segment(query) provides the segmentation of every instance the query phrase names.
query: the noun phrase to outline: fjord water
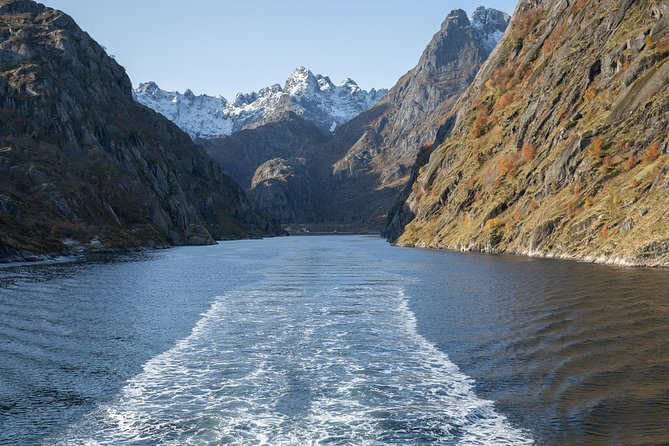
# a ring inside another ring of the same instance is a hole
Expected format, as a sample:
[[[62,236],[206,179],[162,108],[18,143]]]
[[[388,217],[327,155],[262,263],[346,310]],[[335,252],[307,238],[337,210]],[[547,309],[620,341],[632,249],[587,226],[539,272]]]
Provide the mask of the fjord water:
[[[140,254],[0,268],[0,444],[331,444],[335,445],[478,444],[668,444],[669,432],[669,271],[631,269],[556,261],[427,251],[394,248],[375,237],[299,237],[231,242],[204,248],[184,248]]]

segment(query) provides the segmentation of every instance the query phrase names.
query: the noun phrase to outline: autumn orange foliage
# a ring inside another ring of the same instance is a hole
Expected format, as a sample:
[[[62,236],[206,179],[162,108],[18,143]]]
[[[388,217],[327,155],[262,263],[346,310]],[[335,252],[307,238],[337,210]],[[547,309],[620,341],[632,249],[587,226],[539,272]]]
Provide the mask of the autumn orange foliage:
[[[657,142],[653,142],[652,144],[647,150],[644,154],[643,158],[645,162],[650,162],[654,161],[660,156],[661,152],[659,145]]]
[[[489,113],[486,105],[481,105],[478,110],[476,117],[471,129],[470,134],[470,138],[476,139],[484,135],[486,131],[489,121]]]
[[[525,163],[529,163],[535,158],[537,150],[535,145],[531,143],[527,142],[522,145],[521,154],[522,159]]]
[[[593,140],[592,145],[594,154],[596,159],[599,159],[601,155],[603,148],[604,140],[600,137],[595,137]]]
[[[533,211],[537,209],[539,205],[539,204],[536,200],[532,200],[529,207],[531,211]]]
[[[541,20],[543,13],[543,9],[537,8],[518,14],[513,22],[513,27],[510,33],[512,38],[519,39],[525,38],[533,33],[536,27]]]
[[[584,94],[584,99],[587,101],[591,101],[595,99],[597,95],[597,91],[595,85],[593,84],[588,88]]]
[[[633,154],[630,154],[625,164],[625,168],[627,171],[631,170],[635,167],[636,163],[636,162],[635,158]]]
[[[543,46],[543,50],[544,54],[547,54],[554,50],[561,40],[566,30],[566,27],[560,23],[554,30],[551,34],[544,42]]]
[[[498,98],[493,108],[493,117],[496,122],[501,111],[502,111],[512,103],[514,99],[514,92],[508,92]]]
[[[574,14],[584,8],[587,3],[587,0],[578,0],[572,7],[572,14]]]

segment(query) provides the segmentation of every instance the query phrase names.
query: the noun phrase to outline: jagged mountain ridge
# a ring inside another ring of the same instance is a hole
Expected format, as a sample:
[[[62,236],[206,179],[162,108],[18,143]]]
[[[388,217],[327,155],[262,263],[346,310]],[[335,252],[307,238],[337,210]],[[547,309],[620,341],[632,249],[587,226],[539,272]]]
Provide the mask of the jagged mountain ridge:
[[[298,196],[301,203],[320,203],[300,213],[307,220],[288,221],[332,226],[337,225],[344,229],[376,232],[382,229],[384,218],[408,178],[408,174],[420,148],[426,141],[433,139],[439,124],[428,118],[444,115],[469,84],[506,28],[509,18],[505,13],[486,8],[478,8],[470,20],[464,11],[456,10],[449,15],[425,50],[417,66],[405,75],[378,104],[337,128],[333,136],[304,139],[296,135],[295,120],[276,121],[270,126],[262,126],[225,137],[202,142],[209,153],[231,169],[231,173],[244,171],[244,175],[235,177],[245,185],[252,186],[252,192],[260,198],[265,209],[274,209],[279,202],[287,209],[301,208],[293,200]],[[285,150],[290,146],[284,137],[289,133],[301,144],[292,144],[292,150]],[[255,179],[250,174],[270,159],[270,164],[259,170]],[[317,186],[308,191],[293,191],[307,184]],[[314,135],[314,130],[303,123],[306,134]],[[238,165],[248,162],[244,157],[254,162],[242,168]]]
[[[45,253],[66,253],[73,249],[104,249],[213,243],[213,239],[249,237],[283,233],[276,222],[255,212],[244,191],[183,132],[165,118],[133,100],[131,83],[124,70],[86,33],[66,14],[29,0],[0,0],[0,222],[0,257],[18,258]]]
[[[162,114],[175,123],[195,139],[213,138],[234,133],[243,129],[262,124],[276,119],[289,111],[297,114],[314,123],[324,131],[332,131],[375,104],[387,93],[386,89],[365,91],[361,88],[349,77],[336,86],[328,77],[314,74],[304,67],[298,67],[290,76],[283,87],[278,84],[250,93],[237,95],[235,100],[231,102],[222,97],[214,97],[206,95],[196,95],[188,89],[183,93],[161,90],[155,82],[142,83],[133,91],[136,100]]]
[[[363,178],[364,182],[373,181],[375,191],[392,190],[390,194],[384,194],[383,204],[378,208],[379,213],[387,212],[392,204],[388,198],[396,195],[406,183],[412,166],[421,147],[432,142],[443,119],[473,80],[482,65],[506,30],[510,17],[501,11],[479,6],[470,19],[464,10],[454,10],[447,17],[424,51],[417,65],[405,75],[375,107],[363,114],[354,122],[338,131],[335,137],[351,148],[346,153],[335,165],[335,174],[342,183],[354,183]],[[346,184],[348,190],[357,187]]]
[[[669,89],[669,7],[666,2],[611,1],[581,0],[569,3],[553,0],[522,0],[518,6],[510,28],[442,130],[443,137],[425,165],[417,171],[408,198],[395,208],[386,234],[403,245],[564,257],[637,265],[669,265],[668,139]]]

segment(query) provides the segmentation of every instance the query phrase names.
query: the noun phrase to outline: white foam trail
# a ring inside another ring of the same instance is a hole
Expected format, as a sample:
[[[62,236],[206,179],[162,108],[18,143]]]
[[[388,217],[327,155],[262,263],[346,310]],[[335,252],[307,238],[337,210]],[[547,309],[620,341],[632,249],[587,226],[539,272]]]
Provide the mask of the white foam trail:
[[[447,356],[417,332],[417,321],[400,286],[389,281],[387,285],[363,286],[355,282],[350,285],[307,290],[299,286],[282,288],[272,282],[218,297],[187,337],[146,363],[141,373],[128,382],[114,403],[100,407],[80,425],[74,427],[55,444],[150,444],[317,445],[448,444],[471,445],[529,445],[534,443],[527,433],[514,427],[494,407],[493,403],[475,396],[472,380],[460,371]]]

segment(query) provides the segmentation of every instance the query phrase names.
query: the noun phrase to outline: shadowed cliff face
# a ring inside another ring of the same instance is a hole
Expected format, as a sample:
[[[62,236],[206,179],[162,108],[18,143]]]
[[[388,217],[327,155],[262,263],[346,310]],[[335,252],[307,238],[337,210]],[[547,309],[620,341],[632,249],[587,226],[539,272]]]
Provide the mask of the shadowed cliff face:
[[[265,169],[261,180],[253,183],[262,185],[261,203],[265,210],[275,209],[278,205],[303,209],[290,223],[308,223],[335,224],[357,230],[380,231],[386,215],[409,178],[412,166],[421,147],[433,141],[442,118],[468,86],[506,28],[509,17],[498,11],[479,8],[470,20],[464,11],[458,10],[450,14],[425,50],[417,66],[400,79],[398,83],[377,105],[340,127],[333,136],[324,135],[305,123],[296,124],[294,117],[284,124],[285,118],[223,138],[202,142],[209,153],[221,162],[222,166],[245,185],[252,182],[252,175],[261,164],[278,157],[286,161],[293,156],[303,158],[303,162],[291,164],[292,178],[308,178],[309,181],[289,181],[280,174],[275,181],[267,181],[269,172]],[[293,197],[299,197],[299,203],[292,203]],[[303,187],[315,187],[307,191]]]
[[[312,224],[326,221],[328,214],[327,203],[330,184],[330,167],[336,160],[324,147],[333,137],[329,134],[325,133],[313,123],[294,113],[287,113],[276,121],[270,122],[253,129],[246,129],[229,136],[207,140],[198,140],[199,144],[234,178],[243,186],[249,190],[259,208],[266,212],[279,217],[282,222]]]
[[[564,256],[635,264],[666,265],[669,260],[669,245],[667,123],[669,108],[669,11],[665,2],[613,1],[582,0],[568,3],[554,0],[520,2],[510,28],[452,114],[457,121],[449,135],[432,154],[428,163],[422,168],[405,203],[395,208],[404,216],[393,215],[395,222],[406,221],[407,212],[414,220],[402,231],[402,224],[389,228],[390,238],[409,245]]]
[[[0,256],[67,251],[63,241],[69,240],[79,246],[117,248],[211,242],[211,235],[217,238],[246,237],[280,232],[275,223],[254,212],[243,191],[182,132],[163,117],[132,101],[130,82],[123,69],[67,15],[31,1],[0,1],[0,229]]]
[[[253,179],[258,167],[267,161],[276,158],[288,159],[292,157],[312,158],[319,155],[320,147],[330,140],[331,136],[319,129],[316,125],[304,118],[294,113],[290,112],[282,115],[275,121],[269,122],[252,129],[245,129],[228,136],[211,139],[196,140],[224,169],[228,173],[247,189],[252,187]]]

